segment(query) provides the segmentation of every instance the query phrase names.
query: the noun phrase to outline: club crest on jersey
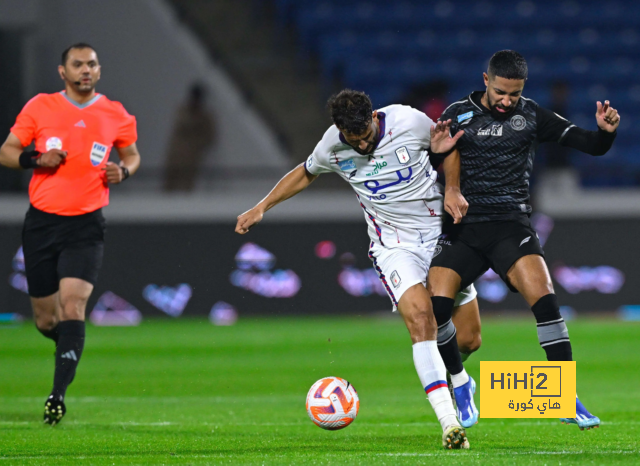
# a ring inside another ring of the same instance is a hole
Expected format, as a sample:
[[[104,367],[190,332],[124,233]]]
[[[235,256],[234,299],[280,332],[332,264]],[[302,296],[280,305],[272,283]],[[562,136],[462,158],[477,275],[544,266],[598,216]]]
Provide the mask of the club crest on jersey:
[[[355,162],[351,159],[346,159],[348,160],[340,161],[337,163],[341,171],[348,171],[356,169],[356,167]]]
[[[49,151],[53,149],[61,150],[62,148],[62,142],[60,138],[55,137],[51,137],[47,139],[46,143],[46,147],[47,151]]]
[[[502,136],[502,133],[503,129],[502,125],[492,125],[492,127],[491,128],[479,129],[477,135],[480,136]]]
[[[407,148],[403,146],[404,147],[401,147],[395,151],[397,157],[400,164],[407,164],[411,159],[409,152]]]
[[[105,145],[95,142],[94,142],[91,150],[90,157],[91,162],[94,167],[100,165],[106,156],[109,148]]]
[[[393,271],[390,276],[391,281],[394,287],[397,288],[401,283],[401,278],[398,273],[397,271]]]
[[[472,118],[473,116],[473,111],[469,111],[471,112],[468,112],[458,116],[457,119],[458,123],[460,123],[466,120],[468,120]]]
[[[509,122],[512,129],[516,131],[520,131],[524,129],[526,126],[526,120],[523,116],[519,115],[514,115]]]

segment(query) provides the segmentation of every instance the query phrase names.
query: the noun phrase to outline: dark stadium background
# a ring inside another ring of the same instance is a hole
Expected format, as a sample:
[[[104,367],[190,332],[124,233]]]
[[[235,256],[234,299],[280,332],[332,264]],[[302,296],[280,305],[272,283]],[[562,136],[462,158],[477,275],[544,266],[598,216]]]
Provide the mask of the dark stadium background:
[[[635,3],[586,1],[385,2],[318,0],[231,1],[175,0],[128,6],[124,3],[83,8],[77,1],[52,2],[5,2],[0,25],[0,132],[6,135],[22,105],[36,92],[57,92],[61,86],[55,69],[60,49],[76,40],[86,40],[96,46],[104,69],[99,91],[123,103],[138,119],[143,166],[138,175],[112,191],[112,206],[105,210],[109,225],[104,269],[88,308],[92,309],[105,292],[113,293],[149,317],[168,314],[148,299],[151,284],[157,299],[169,301],[183,283],[191,295],[169,308],[173,316],[206,315],[218,301],[235,307],[241,315],[367,314],[391,309],[380,285],[372,285],[365,224],[347,185],[331,175],[322,176],[300,200],[286,202],[267,214],[267,220],[244,238],[233,234],[234,217],[262,198],[279,177],[306,157],[329,123],[323,104],[331,93],[346,86],[367,91],[377,107],[397,102],[416,106],[436,118],[444,106],[482,86],[481,75],[493,51],[514,47],[528,59],[530,74],[524,95],[559,112],[577,124],[594,130],[595,100],[610,99],[623,117],[614,149],[600,159],[543,145],[539,150],[532,186],[534,209],[541,215],[539,224],[558,297],[566,312],[613,311],[640,303],[636,262],[640,211],[640,160],[634,128],[640,123],[639,96],[640,9]],[[188,87],[198,81],[208,90],[207,104],[216,122],[216,139],[199,171],[195,190],[188,192],[164,192],[161,186],[176,109],[184,100]],[[29,174],[0,168],[0,312],[30,315],[17,255]],[[236,282],[262,272],[255,287],[299,286],[298,292],[254,291],[231,284],[238,249],[248,241],[273,254],[277,262],[267,270],[252,267],[235,276]],[[477,283],[482,311],[525,311],[524,301],[490,274]],[[318,258],[315,249],[322,240],[336,244],[332,258]],[[337,278],[347,269],[351,288],[349,293]],[[62,32],[51,35],[57,24],[65,24]],[[112,27],[92,28],[97,21]],[[294,272],[272,277],[277,270]]]

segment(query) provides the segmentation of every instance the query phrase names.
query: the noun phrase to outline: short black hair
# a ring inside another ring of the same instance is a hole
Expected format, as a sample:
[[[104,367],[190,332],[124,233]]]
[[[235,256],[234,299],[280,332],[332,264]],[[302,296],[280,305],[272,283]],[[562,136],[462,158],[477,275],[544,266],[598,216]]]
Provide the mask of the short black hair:
[[[333,122],[340,129],[356,135],[364,134],[372,121],[372,103],[368,95],[363,92],[349,89],[345,89],[330,97],[327,103]]]
[[[94,47],[86,43],[80,42],[81,43],[76,43],[70,46],[63,51],[61,57],[61,65],[65,67],[67,60],[69,52],[73,49],[84,49],[89,48],[95,51]]]
[[[503,50],[495,53],[490,59],[487,73],[491,77],[497,76],[507,79],[526,80],[528,76],[528,67],[525,58],[517,52],[512,50]]]

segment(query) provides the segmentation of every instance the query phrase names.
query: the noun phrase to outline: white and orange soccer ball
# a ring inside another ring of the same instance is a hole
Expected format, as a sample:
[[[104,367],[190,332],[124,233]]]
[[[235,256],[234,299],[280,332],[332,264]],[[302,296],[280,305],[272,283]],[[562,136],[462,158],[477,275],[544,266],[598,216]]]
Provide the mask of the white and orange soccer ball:
[[[331,430],[338,430],[346,427],[354,421],[358,413],[359,407],[359,399],[355,388],[347,381],[338,377],[327,377],[319,380],[313,384],[307,395],[306,404],[306,409],[311,420],[318,426],[324,429]]]

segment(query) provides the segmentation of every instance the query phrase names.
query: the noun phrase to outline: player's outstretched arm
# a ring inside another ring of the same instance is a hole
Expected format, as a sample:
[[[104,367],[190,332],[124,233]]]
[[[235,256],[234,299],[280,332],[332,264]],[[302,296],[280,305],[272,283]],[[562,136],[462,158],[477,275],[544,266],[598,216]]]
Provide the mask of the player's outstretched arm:
[[[254,226],[261,221],[265,212],[283,201],[292,197],[309,186],[317,176],[309,173],[306,169],[303,162],[284,176],[264,199],[253,208],[238,216],[235,232],[241,234],[245,234]]]
[[[443,161],[443,169],[445,176],[445,192],[444,205],[446,212],[452,216],[455,224],[461,223],[462,217],[466,215],[468,208],[468,203],[460,191],[460,152],[455,148]]]
[[[609,101],[605,101],[603,105],[599,100],[597,103],[596,120],[598,127],[598,131],[590,131],[577,127],[573,127],[569,129],[566,136],[561,142],[562,145],[576,149],[588,154],[596,156],[604,155],[611,147],[616,136],[616,131],[620,122],[620,116],[616,109],[612,108]]]
[[[34,151],[32,152],[24,153],[24,148],[19,138],[11,132],[5,142],[0,148],[0,164],[12,169],[29,168],[54,168],[64,162],[67,152],[62,150],[54,149],[42,154]]]

